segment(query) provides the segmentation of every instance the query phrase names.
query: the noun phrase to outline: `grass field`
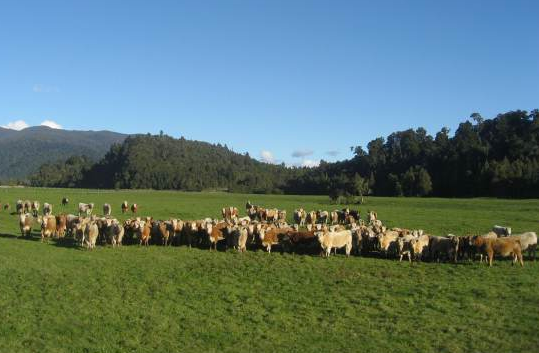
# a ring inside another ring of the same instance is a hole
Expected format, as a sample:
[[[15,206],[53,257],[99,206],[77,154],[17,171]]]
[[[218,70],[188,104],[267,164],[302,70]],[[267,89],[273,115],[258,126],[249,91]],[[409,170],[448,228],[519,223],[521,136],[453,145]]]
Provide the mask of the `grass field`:
[[[212,252],[198,249],[126,246],[118,250],[102,246],[91,252],[62,243],[40,244],[36,232],[34,240],[20,240],[16,216],[0,211],[0,352],[190,352],[286,351],[455,352],[535,352],[539,350],[539,263],[526,262],[524,268],[510,266],[510,261],[496,261],[493,269],[477,263],[446,264],[426,263],[407,263],[375,258],[334,256],[330,258],[253,251],[242,254],[232,252]],[[13,204],[20,198],[54,203],[54,212],[75,212],[77,202],[94,202],[99,212],[104,201],[113,204],[113,214],[122,220],[119,206],[123,199],[140,204],[139,214],[160,218],[178,217],[184,219],[219,216],[221,207],[232,204],[242,210],[248,198],[255,204],[292,210],[301,206],[307,209],[333,209],[326,197],[244,195],[240,194],[36,189],[0,189],[0,202]],[[494,224],[511,225],[514,232],[529,230],[539,231],[539,200],[368,198],[360,211],[375,210],[387,225],[424,229],[432,234],[484,233]],[[71,205],[64,210],[59,206],[62,196],[70,197]]]

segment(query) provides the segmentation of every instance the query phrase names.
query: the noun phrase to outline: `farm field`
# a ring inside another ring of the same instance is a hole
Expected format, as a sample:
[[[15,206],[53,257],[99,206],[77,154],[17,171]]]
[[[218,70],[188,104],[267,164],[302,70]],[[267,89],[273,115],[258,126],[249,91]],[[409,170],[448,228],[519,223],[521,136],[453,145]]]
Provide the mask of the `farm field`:
[[[95,251],[80,249],[68,241],[40,243],[36,227],[33,240],[20,240],[17,217],[2,209],[0,216],[0,352],[166,352],[189,351],[218,352],[262,351],[423,352],[533,352],[539,348],[539,263],[525,261],[525,267],[511,266],[510,261],[495,261],[492,269],[478,263],[409,263],[373,257],[347,257],[340,255],[324,258],[275,252],[249,251],[243,254],[185,247],[125,246],[119,249],[99,245]],[[254,195],[215,193],[188,193],[164,191],[114,191],[59,189],[0,188],[0,203],[10,202],[13,213],[16,199],[27,199],[53,203],[55,212],[75,213],[78,202],[95,202],[97,214],[105,201],[113,206],[113,216],[123,220],[119,207],[123,200],[139,203],[139,216],[150,215],[157,219],[219,217],[222,206],[236,206],[243,214],[246,200],[262,206],[286,209],[290,218],[295,208],[331,210],[345,205],[330,205],[327,197]],[[495,224],[512,226],[514,233],[539,230],[539,200],[379,198],[369,197],[366,204],[358,206],[363,216],[369,210],[376,210],[380,219],[389,226],[425,229],[429,234],[442,235],[449,233],[459,235],[485,233]],[[63,210],[59,202],[65,195],[71,204]]]

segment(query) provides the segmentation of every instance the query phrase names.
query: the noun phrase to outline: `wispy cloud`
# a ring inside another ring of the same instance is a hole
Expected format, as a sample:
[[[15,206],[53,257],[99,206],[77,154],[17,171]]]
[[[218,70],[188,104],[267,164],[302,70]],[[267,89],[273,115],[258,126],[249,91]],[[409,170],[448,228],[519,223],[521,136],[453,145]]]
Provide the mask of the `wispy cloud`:
[[[272,152],[266,150],[262,150],[260,156],[261,154],[261,158],[260,158],[263,162],[273,164],[275,163],[275,158]]]
[[[0,126],[4,128],[5,128],[19,131],[28,127],[30,126],[23,120],[17,120],[8,123],[8,124]]]
[[[59,124],[54,121],[50,120],[45,120],[39,125],[44,126],[46,126],[55,129],[62,129],[63,127]]]
[[[331,151],[327,151],[326,153],[329,157],[330,156],[334,157],[340,154],[340,151],[336,150],[329,150]]]
[[[38,83],[34,84],[32,88],[33,92],[38,93],[54,93],[59,92],[59,91],[58,87],[49,85],[41,84],[36,84]]]
[[[292,157],[297,158],[301,158],[312,155],[314,153],[313,151],[309,149],[304,149],[306,150],[297,150],[293,151],[292,156]]]

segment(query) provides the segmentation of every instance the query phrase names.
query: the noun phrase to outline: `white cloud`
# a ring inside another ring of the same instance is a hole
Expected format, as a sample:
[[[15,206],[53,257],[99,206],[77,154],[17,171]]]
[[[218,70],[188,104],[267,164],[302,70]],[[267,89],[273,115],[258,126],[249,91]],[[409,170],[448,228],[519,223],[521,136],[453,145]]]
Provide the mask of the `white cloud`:
[[[38,93],[54,93],[59,92],[59,91],[58,87],[54,86],[47,85],[41,84],[34,84],[32,88],[33,92]]]
[[[51,120],[45,120],[39,125],[44,126],[46,126],[55,129],[62,129],[62,126],[59,124]]]
[[[309,159],[305,159],[304,161],[303,159],[301,166],[304,167],[313,168],[319,166],[320,162],[320,161],[311,160]]]
[[[1,126],[4,128],[5,128],[19,131],[28,127],[30,126],[23,120],[17,120],[15,121],[7,123],[9,124],[3,125]]]
[[[270,163],[273,164],[275,163],[275,159],[273,155],[270,151],[264,150],[262,151],[261,152],[261,160],[266,163]]]
[[[296,158],[300,158],[308,156],[313,154],[314,152],[311,150],[308,149],[304,150],[297,150],[292,153],[292,157]]]

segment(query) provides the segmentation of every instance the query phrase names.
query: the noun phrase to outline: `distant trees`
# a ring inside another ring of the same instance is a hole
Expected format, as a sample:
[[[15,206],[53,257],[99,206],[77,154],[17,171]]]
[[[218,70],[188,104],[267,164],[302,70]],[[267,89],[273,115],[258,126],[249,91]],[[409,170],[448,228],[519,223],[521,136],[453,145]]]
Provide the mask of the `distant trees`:
[[[113,145],[102,161],[94,164],[87,157],[72,157],[64,163],[46,164],[31,178],[31,185],[81,187],[174,189],[187,190],[224,189],[232,192],[310,194],[326,194],[333,199],[361,197],[365,195],[462,197],[485,196],[514,197],[539,197],[539,111],[526,112],[518,110],[501,114],[493,119],[485,119],[475,112],[471,117],[472,121],[462,122],[451,138],[449,129],[443,128],[432,137],[422,128],[394,132],[385,138],[379,137],[369,142],[364,150],[362,146],[353,147],[354,157],[349,160],[333,163],[321,162],[318,168],[287,168],[283,165],[272,165],[259,162],[249,156],[235,153],[224,146],[173,138],[161,133],[157,136],[145,135],[129,137],[121,144]]]

